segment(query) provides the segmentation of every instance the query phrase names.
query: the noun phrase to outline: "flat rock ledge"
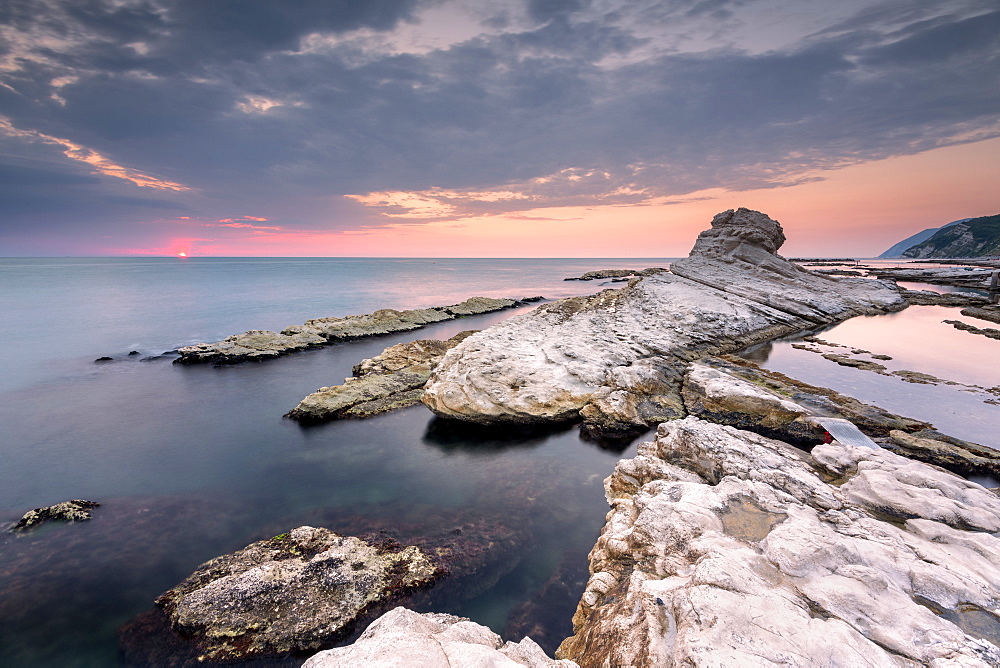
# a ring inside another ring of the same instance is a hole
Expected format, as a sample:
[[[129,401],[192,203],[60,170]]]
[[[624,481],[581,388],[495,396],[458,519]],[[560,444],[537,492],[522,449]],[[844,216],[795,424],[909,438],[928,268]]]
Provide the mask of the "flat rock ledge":
[[[992,273],[989,268],[975,268],[971,267],[951,268],[922,268],[909,266],[907,267],[892,267],[880,268],[873,270],[874,274],[881,278],[897,281],[910,281],[944,285],[982,289],[989,289]]]
[[[417,613],[402,607],[397,607],[373,622],[357,641],[350,645],[321,652],[304,662],[303,668],[355,668],[362,666],[373,668],[396,668],[403,665],[412,668],[439,668],[443,666],[460,666],[554,668],[575,668],[579,665],[569,660],[552,660],[530,637],[518,642],[503,642],[499,636],[487,628],[464,618],[438,613]]]
[[[251,330],[214,343],[204,343],[178,348],[179,357],[173,362],[185,365],[210,363],[220,365],[271,359],[299,351],[354,339],[415,330],[429,324],[516,307],[526,302],[520,300],[473,297],[455,305],[409,310],[381,309],[370,314],[350,315],[343,318],[331,317],[307,320],[303,325],[290,326],[279,332],[267,330]]]
[[[601,536],[590,554],[590,578],[574,618],[574,635],[564,641],[555,656],[575,660],[582,666],[892,666],[1000,666],[1000,537],[1000,499],[992,492],[952,474],[880,449],[833,443],[815,446],[811,454],[753,433],[689,417],[660,425],[654,442],[640,444],[636,458],[620,461],[604,486],[611,509]]]
[[[346,379],[343,385],[321,388],[307,396],[284,416],[305,423],[318,423],[337,419],[370,417],[377,414],[418,404],[423,393],[423,388],[432,372],[446,352],[478,330],[466,330],[446,340],[424,339],[389,347],[376,357],[364,360],[353,368],[354,376]]]
[[[961,475],[983,475],[1000,476],[1000,452],[997,448],[961,440],[936,431],[931,424],[911,418],[897,415],[829,389],[810,385],[774,371],[764,369],[738,356],[726,355],[718,357],[708,357],[690,364],[685,374],[682,394],[687,415],[751,431],[808,449],[822,439],[823,431],[814,418],[830,417],[849,420],[864,434],[889,450],[916,460],[942,467]]]
[[[320,648],[343,635],[366,613],[407,592],[430,585],[442,572],[418,547],[404,547],[392,541],[380,545],[320,528],[304,526],[270,539],[256,542],[241,550],[207,562],[181,583],[158,598],[155,604],[165,611],[175,632],[197,644],[202,653],[199,660],[230,661],[261,655],[278,655]]]
[[[852,277],[836,278],[814,273],[776,255],[785,238],[779,224],[762,213],[741,208],[720,213],[699,237],[689,257],[673,263],[670,271],[632,279],[626,288],[544,304],[531,313],[512,318],[468,338],[446,354],[425,387],[422,402],[440,416],[480,423],[525,423],[583,419],[588,430],[598,435],[633,432],[684,415],[680,390],[684,367],[695,358],[737,350],[752,344],[862,314],[880,314],[907,306],[892,283]]]
[[[978,294],[962,293],[939,293],[927,290],[902,290],[901,293],[910,305],[930,305],[960,307],[981,307],[989,304],[989,298]]]
[[[34,509],[27,512],[10,528],[11,532],[20,533],[29,531],[47,522],[56,521],[73,523],[90,520],[92,516],[91,510],[101,505],[100,503],[79,499],[76,499],[48,506]]]

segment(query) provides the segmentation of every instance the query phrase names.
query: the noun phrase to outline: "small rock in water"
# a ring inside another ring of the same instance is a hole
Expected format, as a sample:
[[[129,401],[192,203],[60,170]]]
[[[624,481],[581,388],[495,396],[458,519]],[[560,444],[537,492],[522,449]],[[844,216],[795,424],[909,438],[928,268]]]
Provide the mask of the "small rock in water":
[[[98,502],[76,499],[50,506],[34,509],[25,513],[19,521],[11,528],[11,532],[21,532],[29,530],[49,521],[56,521],[77,522],[91,519],[91,509],[100,506]]]
[[[134,356],[142,354],[140,352],[136,350],[133,350],[128,353],[129,356]]]
[[[205,563],[182,583],[160,596],[155,603],[168,614],[173,630],[197,644],[206,660],[222,661],[316,649],[346,633],[364,614],[378,613],[378,607],[399,596],[430,584],[443,573],[420,548],[395,543],[373,544],[356,537],[340,535],[326,529],[303,526]]]
[[[103,356],[96,359],[95,358],[95,362],[104,362],[113,361],[113,357]]]

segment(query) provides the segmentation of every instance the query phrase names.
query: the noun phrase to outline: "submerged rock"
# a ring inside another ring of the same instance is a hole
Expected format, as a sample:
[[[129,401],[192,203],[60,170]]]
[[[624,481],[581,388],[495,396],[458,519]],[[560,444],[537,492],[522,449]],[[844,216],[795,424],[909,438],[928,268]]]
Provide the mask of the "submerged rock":
[[[343,318],[331,317],[306,320],[305,324],[287,327],[279,333],[267,330],[253,330],[213,343],[204,343],[178,348],[179,357],[173,362],[186,365],[206,363],[227,364],[270,359],[314,347],[328,345],[336,342],[418,329],[428,324],[515,307],[521,304],[518,300],[473,297],[459,304],[425,309],[405,310],[381,309],[370,314],[350,315]]]
[[[640,444],[636,458],[620,461],[604,485],[611,510],[601,536],[590,555],[591,576],[574,619],[574,635],[563,642],[556,656],[576,660],[581,666],[658,665],[933,665],[994,666],[1000,664],[1000,621],[995,612],[1000,594],[1000,539],[993,534],[1000,526],[1000,499],[990,491],[944,471],[879,449],[832,444],[816,446],[810,455],[780,441],[690,417],[660,425],[655,442]]]
[[[268,540],[259,541],[239,551],[206,562],[188,578],[155,601],[166,612],[174,631],[198,644],[205,660],[221,661],[315,649],[346,633],[361,615],[413,589],[427,586],[441,574],[437,566],[418,547],[404,547],[396,543],[372,544],[358,538],[342,536],[325,529],[303,526]]]
[[[354,377],[347,378],[342,385],[321,388],[306,397],[284,416],[303,422],[314,423],[343,418],[360,418],[414,405],[420,402],[424,386],[434,368],[446,352],[476,331],[466,330],[444,341],[429,339],[397,344],[386,349],[376,357],[364,360],[353,368]]]
[[[20,520],[11,527],[11,532],[23,532],[34,528],[46,522],[51,521],[79,522],[91,519],[91,508],[100,507],[101,503],[79,499],[75,499],[50,506],[33,509],[24,514]]]
[[[502,641],[500,637],[489,629],[464,618],[438,613],[417,613],[402,607],[397,607],[375,620],[354,644],[320,652],[306,661],[302,668],[354,668],[360,666],[375,668],[394,668],[400,666],[419,668],[438,668],[442,666],[523,666],[534,668],[576,667],[576,663],[566,660],[559,661],[549,658],[540,647],[528,637],[517,643]]]
[[[426,386],[422,401],[437,415],[485,424],[570,420],[581,416],[593,431],[632,431],[681,415],[680,380],[685,363],[702,356],[735,350],[757,342],[861,314],[873,314],[902,309],[905,303],[891,284],[866,279],[825,277],[802,268],[775,254],[785,239],[779,224],[761,213],[742,209],[716,215],[711,229],[701,234],[689,257],[672,264],[671,273],[658,273],[630,280],[627,288],[545,304],[528,314],[512,318],[471,337],[446,354]]]

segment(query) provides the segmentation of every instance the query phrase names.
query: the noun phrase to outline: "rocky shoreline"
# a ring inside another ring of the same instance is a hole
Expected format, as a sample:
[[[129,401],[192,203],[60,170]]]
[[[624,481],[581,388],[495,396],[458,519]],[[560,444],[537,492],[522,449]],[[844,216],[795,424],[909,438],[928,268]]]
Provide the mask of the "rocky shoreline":
[[[882,450],[834,443],[817,445],[808,453],[776,440],[691,417],[661,424],[654,442],[642,444],[636,457],[619,463],[604,485],[611,511],[601,537],[590,556],[591,577],[574,619],[574,635],[564,641],[556,656],[575,659],[580,666],[747,665],[996,666],[1000,661],[1000,621],[995,615],[1000,584],[1000,540],[993,534],[1000,526],[1000,497],[951,474]]]
[[[447,341],[421,340],[396,345],[357,365],[351,379],[307,396],[287,417],[309,422],[369,415],[422,402],[441,417],[485,425],[534,424],[576,420],[593,436],[627,434],[658,425],[655,441],[641,444],[635,458],[620,460],[604,486],[611,512],[589,557],[590,575],[567,637],[552,660],[531,638],[505,643],[493,632],[464,618],[395,608],[376,619],[354,643],[315,654],[305,666],[402,665],[642,666],[651,665],[1000,665],[1000,497],[958,475],[1000,475],[1000,454],[988,447],[939,434],[928,422],[896,415],[825,388],[811,386],[727,353],[785,335],[828,325],[856,315],[893,312],[914,303],[946,303],[993,318],[995,309],[983,298],[900,291],[890,281],[821,275],[795,265],[776,254],[784,239],[780,225],[761,213],[742,209],[719,214],[688,256],[666,271],[631,272],[628,284],[622,289],[554,302],[480,332],[464,332]],[[205,564],[157,600],[175,632],[197,646],[201,663],[295,654],[325,647],[397,602],[411,605],[413,590],[476,572],[474,566],[452,572],[442,558],[455,548],[365,540],[310,527],[301,527]],[[327,343],[349,337],[416,328],[442,311],[427,309],[312,321],[255,342],[237,337],[189,351],[196,363],[265,358],[286,353],[266,341],[318,336]],[[842,364],[878,363],[833,353]]]

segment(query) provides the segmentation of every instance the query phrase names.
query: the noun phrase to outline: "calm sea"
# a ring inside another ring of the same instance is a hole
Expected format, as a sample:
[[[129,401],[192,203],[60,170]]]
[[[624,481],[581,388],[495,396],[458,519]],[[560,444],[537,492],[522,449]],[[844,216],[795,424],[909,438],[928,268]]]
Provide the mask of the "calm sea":
[[[419,406],[361,421],[345,421],[305,428],[280,416],[317,387],[341,383],[354,364],[399,341],[447,337],[465,329],[483,328],[530,307],[432,325],[417,332],[342,344],[261,363],[222,368],[174,366],[163,351],[252,329],[279,329],[309,318],[452,304],[471,296],[559,298],[621,285],[562,280],[593,269],[667,266],[670,259],[138,259],[0,259],[0,523],[14,522],[25,510],[77,497],[102,502],[90,523],[45,527],[23,538],[0,537],[0,666],[107,666],[164,662],[156,653],[163,636],[149,614],[153,599],[208,559],[306,523],[356,535],[380,531],[401,540],[460,535],[470,577],[435,586],[422,608],[468,616],[515,640],[528,633],[550,651],[570,632],[569,621],[586,579],[586,559],[608,512],[601,485],[619,457],[634,454],[634,447],[609,449],[581,440],[575,428],[513,433],[455,430]],[[960,382],[994,386],[1000,343],[955,330],[939,320],[958,316],[955,310],[921,306],[893,316],[855,319],[821,334],[822,338],[895,356],[897,365]],[[843,367],[779,341],[756,355],[771,367],[932,422],[951,434],[996,446],[1000,407],[983,403],[984,396],[953,387],[919,386]],[[971,350],[979,363],[957,362]]]
[[[76,258],[0,260],[0,523],[13,522],[28,509],[78,497],[103,503],[90,523],[44,528],[24,538],[0,537],[0,666],[107,666],[120,664],[119,635],[126,624],[127,645],[156,645],[134,620],[152,608],[152,600],[210,558],[307,523],[357,535],[381,530],[401,540],[458,531],[470,555],[496,555],[464,565],[476,572],[466,583],[436,586],[426,608],[465,615],[517,639],[529,632],[550,649],[569,633],[569,621],[586,579],[586,555],[597,537],[607,510],[601,483],[622,453],[582,441],[574,428],[527,434],[454,432],[420,406],[370,419],[303,428],[281,416],[315,388],[341,383],[354,364],[395,343],[420,338],[446,338],[462,330],[486,327],[526,308],[435,324],[421,331],[343,344],[262,363],[225,368],[178,366],[156,355],[189,343],[215,340],[250,329],[277,329],[318,317],[453,304],[472,296],[555,298],[602,290],[597,282],[562,281],[593,269],[665,266],[665,259],[580,260]]]

